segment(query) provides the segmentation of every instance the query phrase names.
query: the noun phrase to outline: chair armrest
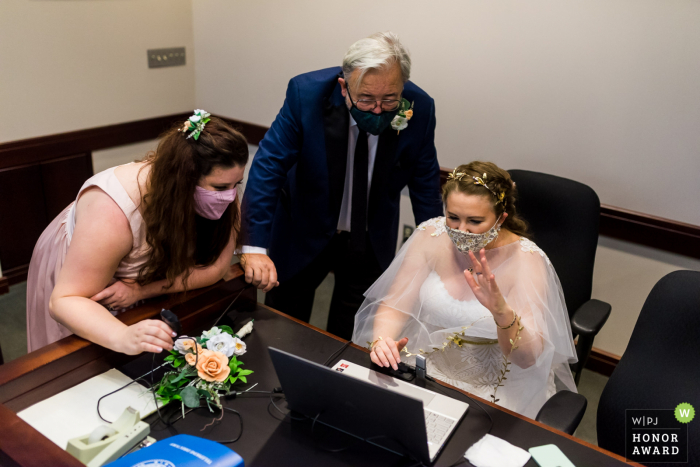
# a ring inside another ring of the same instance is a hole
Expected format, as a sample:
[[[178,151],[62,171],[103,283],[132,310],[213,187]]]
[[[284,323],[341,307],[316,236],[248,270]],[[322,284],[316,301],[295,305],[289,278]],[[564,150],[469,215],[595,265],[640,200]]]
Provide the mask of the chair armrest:
[[[557,393],[548,400],[540,410],[536,417],[536,420],[566,433],[572,435],[580,423],[587,407],[587,399],[582,395],[566,390],[562,390]]]
[[[575,335],[584,336],[596,336],[607,320],[611,311],[611,305],[596,299],[591,299],[582,305],[574,314],[571,320],[572,331]]]

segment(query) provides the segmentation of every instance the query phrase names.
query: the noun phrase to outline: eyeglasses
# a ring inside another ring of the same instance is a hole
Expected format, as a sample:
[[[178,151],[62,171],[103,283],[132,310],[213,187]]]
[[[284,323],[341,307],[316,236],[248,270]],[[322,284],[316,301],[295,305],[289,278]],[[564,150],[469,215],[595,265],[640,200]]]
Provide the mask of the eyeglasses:
[[[348,95],[350,99],[358,109],[364,112],[368,112],[372,111],[376,109],[378,105],[382,105],[381,106],[382,111],[393,111],[399,108],[401,103],[401,99],[382,100],[364,99],[359,100],[355,101],[353,100],[349,90],[349,85],[346,84],[346,88]]]

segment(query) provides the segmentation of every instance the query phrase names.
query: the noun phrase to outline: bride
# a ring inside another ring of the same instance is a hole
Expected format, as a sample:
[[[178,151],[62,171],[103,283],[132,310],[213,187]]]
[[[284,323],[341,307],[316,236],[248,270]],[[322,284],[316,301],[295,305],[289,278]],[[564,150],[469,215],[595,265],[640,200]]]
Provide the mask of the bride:
[[[560,389],[576,390],[568,364],[576,361],[575,349],[562,290],[555,270],[544,252],[528,238],[527,225],[518,215],[515,208],[516,188],[507,172],[488,162],[473,162],[455,169],[442,189],[446,215],[424,222],[404,245],[390,267],[365,294],[366,298],[355,318],[353,341],[367,344],[371,350],[371,359],[377,365],[396,368],[402,357],[411,361],[419,354],[426,356],[428,375],[533,419],[547,399]]]

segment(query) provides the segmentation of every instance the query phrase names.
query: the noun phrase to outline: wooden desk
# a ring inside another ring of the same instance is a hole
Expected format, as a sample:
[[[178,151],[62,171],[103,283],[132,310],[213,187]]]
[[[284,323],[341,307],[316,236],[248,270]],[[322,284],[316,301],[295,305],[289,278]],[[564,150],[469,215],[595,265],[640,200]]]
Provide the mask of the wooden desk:
[[[79,462],[19,418],[17,412],[113,367],[134,366],[152,360],[147,356],[131,357],[115,353],[76,337],[71,336],[0,367],[0,465],[32,466],[39,465],[82,466]],[[312,436],[309,422],[291,422],[273,410],[269,411],[269,398],[251,396],[224,402],[242,414],[245,428],[241,440],[229,446],[244,457],[247,466],[298,465],[401,465],[399,457],[364,443],[358,443],[343,453],[331,454],[317,447],[319,432]],[[266,349],[273,346],[321,363],[346,341],[255,302],[256,290],[247,288],[233,307],[239,315],[256,318],[255,331],[245,339],[249,350],[243,358],[248,368],[256,371],[248,381],[260,383],[256,389],[268,390],[279,385]],[[623,458],[497,406],[483,399],[477,399],[493,418],[492,434],[524,448],[551,443],[557,444],[576,465],[607,466],[639,465],[625,463]],[[233,265],[228,281],[189,293],[184,297],[166,297],[143,305],[119,316],[126,324],[155,317],[163,307],[172,309],[181,319],[184,334],[198,332],[210,325],[245,286],[240,269]],[[437,461],[436,466],[450,465],[488,429],[488,419],[463,392],[444,384],[429,383],[431,389],[471,403],[470,410]],[[238,432],[238,419],[227,412],[221,424],[199,431],[213,418],[205,409],[191,414],[170,428],[154,423],[151,435],[158,439],[181,432],[218,440],[234,437]],[[342,354],[342,358],[369,366],[366,349],[353,345]]]

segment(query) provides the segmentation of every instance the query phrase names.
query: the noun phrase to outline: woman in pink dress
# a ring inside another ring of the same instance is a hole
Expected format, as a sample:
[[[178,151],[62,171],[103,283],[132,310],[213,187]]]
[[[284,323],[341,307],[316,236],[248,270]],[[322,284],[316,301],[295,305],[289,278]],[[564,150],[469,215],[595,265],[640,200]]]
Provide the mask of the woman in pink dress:
[[[229,269],[240,228],[240,204],[236,199],[236,185],[241,183],[248,158],[248,147],[244,137],[224,122],[198,109],[189,120],[165,133],[154,153],[150,153],[143,161],[112,168],[95,175],[85,182],[76,199],[44,231],[34,250],[28,274],[27,299],[28,351],[33,351],[73,333],[100,345],[122,353],[158,352],[172,348],[174,332],[160,320],[145,320],[128,327],[115,317],[116,313],[146,298],[208,286],[222,279]]]

